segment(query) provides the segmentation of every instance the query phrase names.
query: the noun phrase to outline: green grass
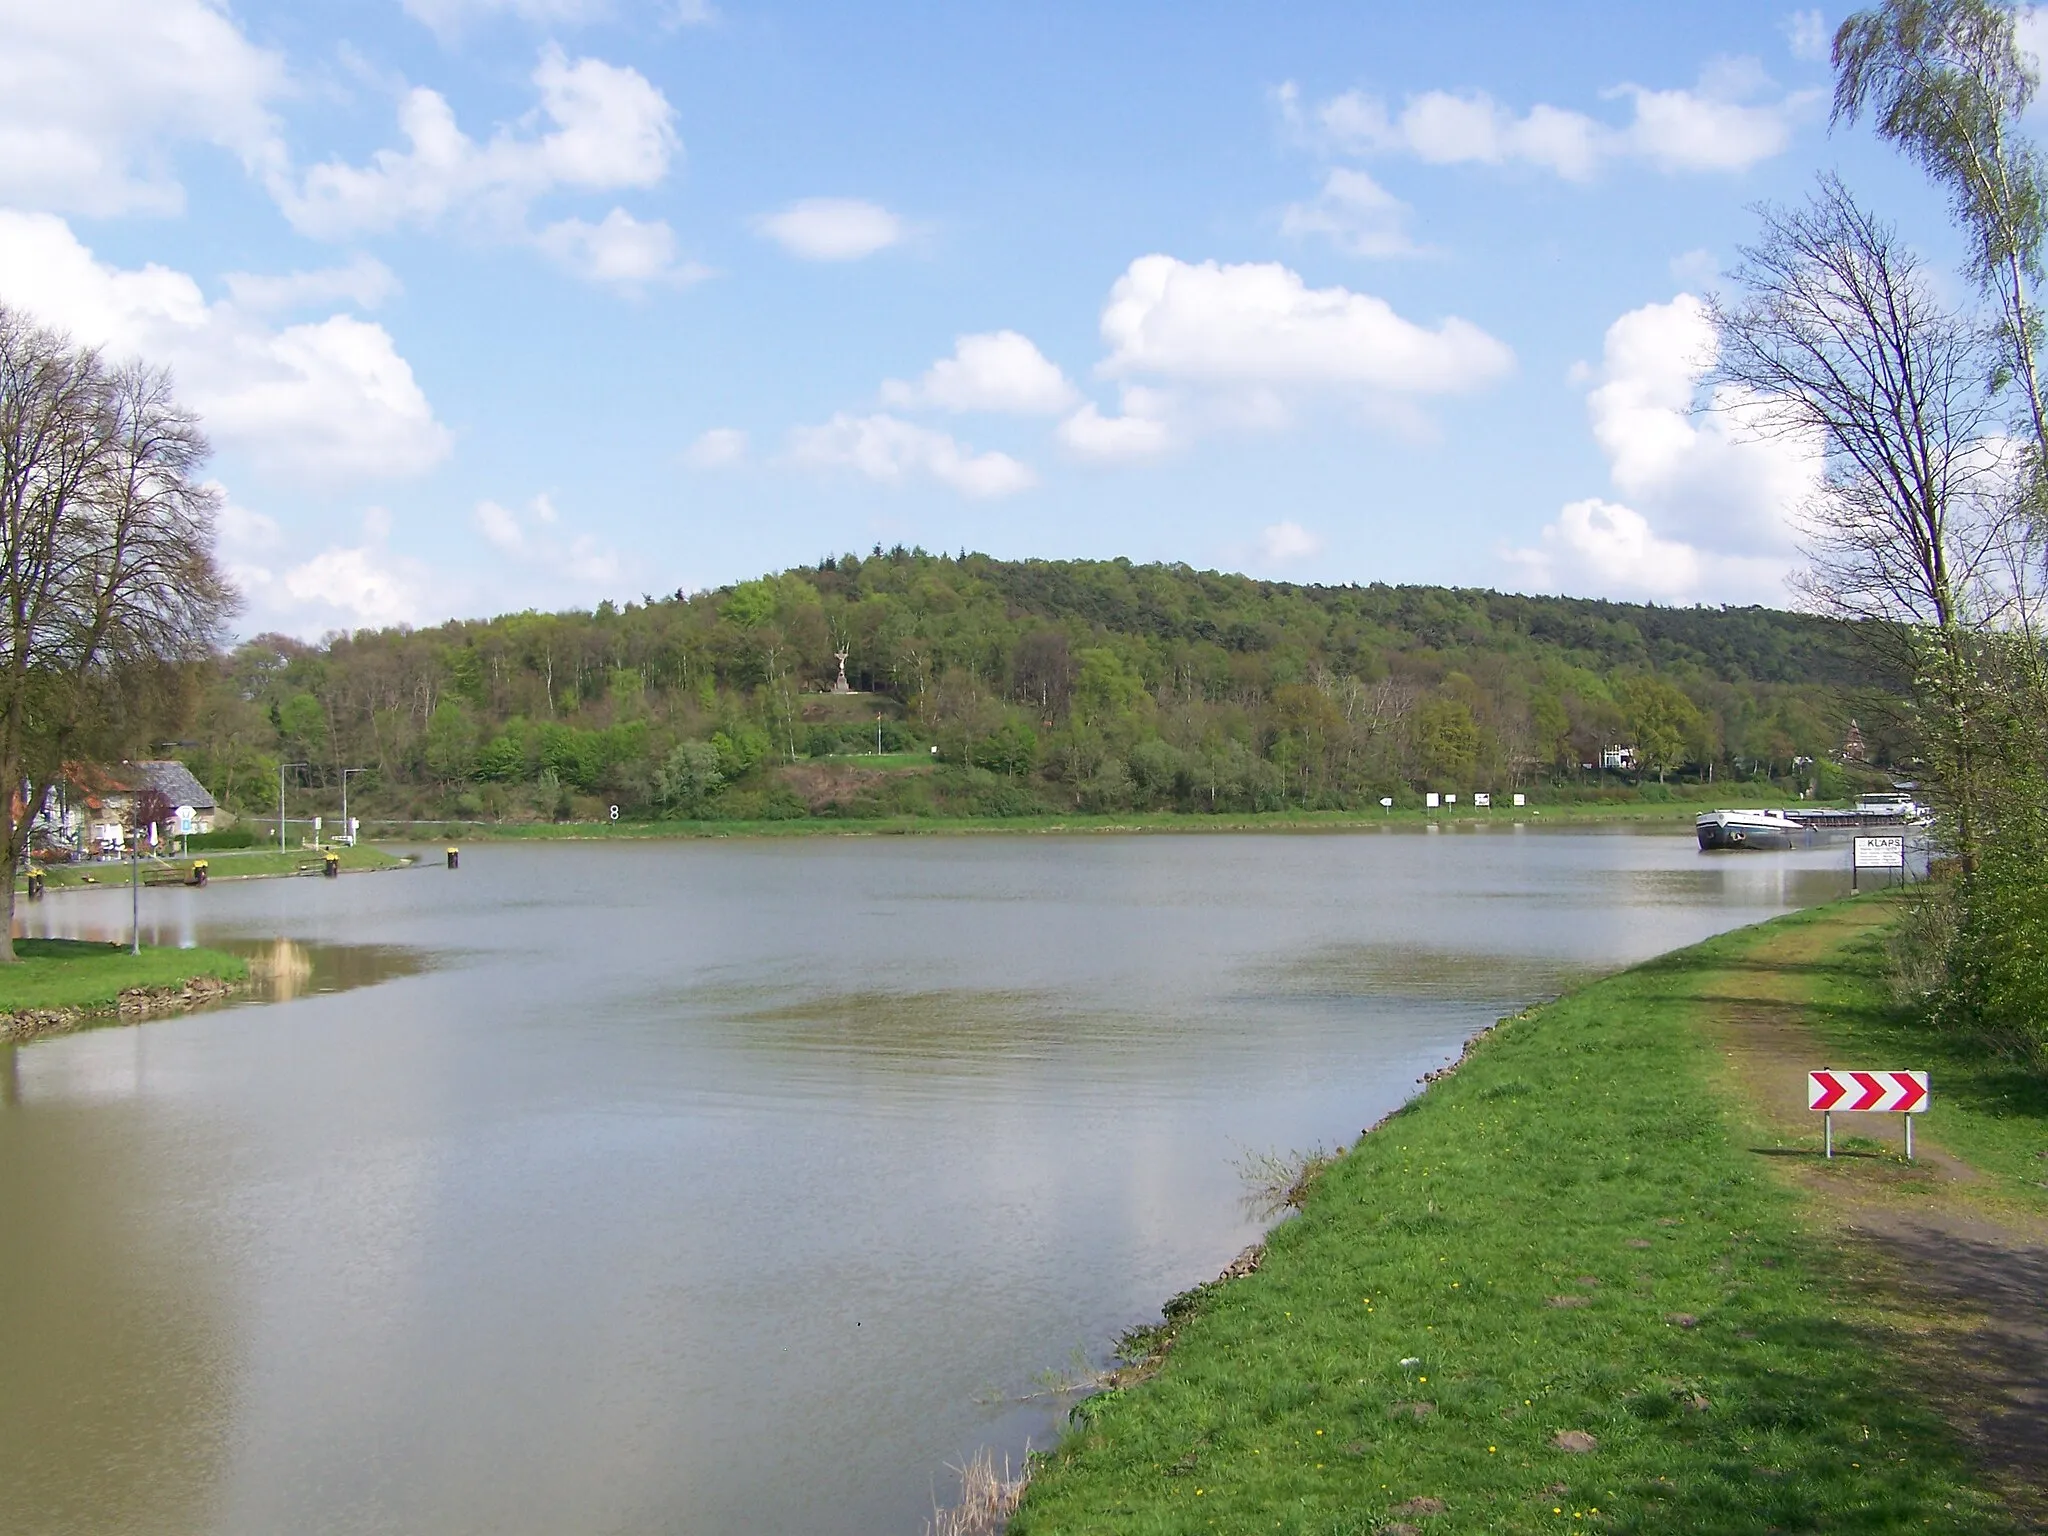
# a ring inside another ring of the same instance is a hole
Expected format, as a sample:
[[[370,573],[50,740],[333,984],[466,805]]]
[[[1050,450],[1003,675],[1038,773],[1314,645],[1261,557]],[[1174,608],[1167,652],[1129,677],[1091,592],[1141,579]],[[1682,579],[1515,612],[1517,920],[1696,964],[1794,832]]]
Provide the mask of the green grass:
[[[0,967],[0,1014],[30,1009],[95,1011],[114,1008],[122,992],[135,987],[172,988],[201,975],[236,981],[248,974],[244,962],[232,955],[209,949],[148,948],[133,956],[125,946],[57,939],[17,939],[15,945],[19,964]]]
[[[1803,1230],[1798,1196],[1764,1169],[1709,1086],[1716,1064],[1693,1016],[1773,923],[1666,957],[1501,1025],[1464,1064],[1330,1166],[1298,1216],[1274,1230],[1261,1272],[1175,1303],[1174,1341],[1156,1377],[1084,1403],[1079,1427],[1035,1473],[1012,1534],[1204,1532],[1367,1533],[1399,1520],[1421,1530],[1689,1532],[2009,1530],[2004,1515],[1972,1480],[1953,1433],[1870,1344],[1876,1323],[1840,1250]],[[1555,1444],[1571,1430],[1594,1436],[1597,1449],[1578,1455]]]
[[[139,873],[143,881],[186,880],[195,859],[206,860],[211,880],[320,872],[323,854],[314,850],[293,848],[281,853],[274,847],[243,850],[211,850],[185,858],[143,859]],[[81,886],[120,887],[130,884],[130,865],[125,861],[51,866],[46,872],[48,887],[55,889]],[[343,871],[397,867],[401,859],[370,844],[338,849]],[[17,877],[17,891],[25,889],[24,879]]]
[[[425,822],[379,834],[385,838],[554,840],[763,837],[835,835],[901,836],[987,834],[1053,834],[1153,832],[1198,833],[1315,831],[1365,831],[1388,826],[1416,827],[1430,822],[1457,826],[1510,825],[1521,820],[1537,826],[1624,823],[1689,825],[1705,802],[1569,804],[1479,810],[1463,805],[1451,810],[1290,811],[1209,814],[1164,812],[1041,814],[1013,817],[972,816],[810,817],[781,820],[621,821],[502,823]],[[1736,795],[1742,804],[1792,804],[1781,797],[1767,799]]]
[[[1916,1011],[1892,1004],[1884,984],[1883,934],[1879,931],[1854,940],[1825,977],[1812,1024],[1848,1067],[1880,1070],[1927,1070],[1930,1074],[1930,1107],[1918,1127],[1984,1175],[2002,1199],[2048,1213],[2048,1077],[2010,1058],[1991,1054],[1974,1040],[1929,1027]]]

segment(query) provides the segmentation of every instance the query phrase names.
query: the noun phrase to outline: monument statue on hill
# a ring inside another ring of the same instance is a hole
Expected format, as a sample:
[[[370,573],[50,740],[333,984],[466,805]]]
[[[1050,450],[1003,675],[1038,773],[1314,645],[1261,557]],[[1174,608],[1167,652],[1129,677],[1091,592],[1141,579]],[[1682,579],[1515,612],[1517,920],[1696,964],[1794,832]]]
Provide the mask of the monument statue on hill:
[[[846,661],[850,653],[849,649],[841,649],[833,652],[838,662],[838,675],[830,691],[835,694],[848,694],[852,693],[846,674]]]

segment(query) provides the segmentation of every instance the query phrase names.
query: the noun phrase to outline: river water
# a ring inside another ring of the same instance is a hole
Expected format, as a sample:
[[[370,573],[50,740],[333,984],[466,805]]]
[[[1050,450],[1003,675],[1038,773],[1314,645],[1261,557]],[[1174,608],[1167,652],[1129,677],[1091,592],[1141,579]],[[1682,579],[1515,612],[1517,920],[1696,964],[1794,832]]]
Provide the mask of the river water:
[[[975,1447],[1048,1443],[1059,1407],[1038,1392],[1257,1237],[1239,1166],[1252,1154],[1351,1140],[1495,1017],[1607,969],[1846,890],[1846,850],[1703,856],[1685,836],[1502,827],[1475,833],[885,839],[472,846],[461,868],[145,890],[144,939],[231,945],[264,961],[276,999],[0,1048],[0,1531],[168,1536],[297,1533],[911,1533]],[[36,933],[126,938],[126,891],[53,894],[24,918]]]

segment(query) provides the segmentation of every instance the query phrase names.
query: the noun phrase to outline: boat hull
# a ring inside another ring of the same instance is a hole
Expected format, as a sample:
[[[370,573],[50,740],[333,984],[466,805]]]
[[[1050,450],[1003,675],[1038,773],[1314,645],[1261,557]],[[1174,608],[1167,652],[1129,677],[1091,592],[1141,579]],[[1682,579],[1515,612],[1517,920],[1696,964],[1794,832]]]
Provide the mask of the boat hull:
[[[1766,822],[1702,817],[1695,823],[1699,845],[1703,851],[1740,850],[1777,851],[1805,845],[1809,837],[1808,829],[1797,823],[1770,824]]]

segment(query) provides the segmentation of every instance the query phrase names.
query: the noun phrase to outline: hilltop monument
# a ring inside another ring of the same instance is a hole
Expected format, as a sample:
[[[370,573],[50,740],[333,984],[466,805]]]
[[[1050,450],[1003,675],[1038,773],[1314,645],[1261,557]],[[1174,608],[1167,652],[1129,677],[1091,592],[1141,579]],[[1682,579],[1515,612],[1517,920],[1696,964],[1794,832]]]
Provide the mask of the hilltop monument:
[[[838,674],[830,691],[835,694],[848,694],[852,693],[846,674],[846,662],[850,653],[849,649],[841,649],[833,652],[838,662]]]

